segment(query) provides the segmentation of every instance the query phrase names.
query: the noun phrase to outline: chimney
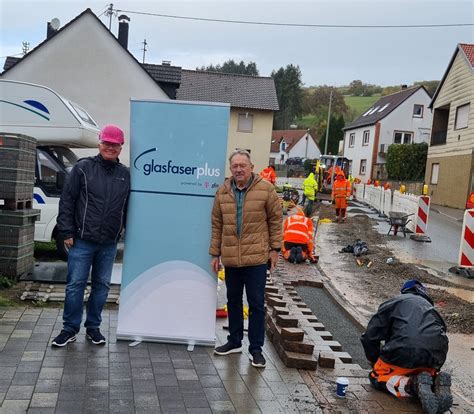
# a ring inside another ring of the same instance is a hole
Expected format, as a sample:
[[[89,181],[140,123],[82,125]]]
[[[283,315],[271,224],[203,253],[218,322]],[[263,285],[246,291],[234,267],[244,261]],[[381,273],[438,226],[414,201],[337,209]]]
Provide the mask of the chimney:
[[[60,22],[58,18],[54,18],[49,22],[47,22],[47,39],[48,39],[54,36],[57,32],[60,26]]]
[[[129,24],[130,18],[125,15],[121,15],[118,17],[119,23],[118,37],[118,41],[124,49],[128,49],[128,42]]]
[[[171,61],[166,60],[162,60],[162,66],[171,66]]]
[[[402,91],[403,90],[407,89],[407,85],[406,84],[402,84],[401,87]]]

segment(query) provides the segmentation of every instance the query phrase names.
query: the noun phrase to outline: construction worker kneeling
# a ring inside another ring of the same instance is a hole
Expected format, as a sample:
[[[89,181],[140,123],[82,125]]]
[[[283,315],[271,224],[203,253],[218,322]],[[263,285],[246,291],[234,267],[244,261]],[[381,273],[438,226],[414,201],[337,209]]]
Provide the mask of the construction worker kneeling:
[[[285,259],[286,259],[292,263],[301,263],[308,259],[313,262],[317,261],[313,254],[313,242],[314,232],[312,220],[305,216],[301,208],[298,208],[296,213],[288,217],[284,222],[284,228],[282,252]]]

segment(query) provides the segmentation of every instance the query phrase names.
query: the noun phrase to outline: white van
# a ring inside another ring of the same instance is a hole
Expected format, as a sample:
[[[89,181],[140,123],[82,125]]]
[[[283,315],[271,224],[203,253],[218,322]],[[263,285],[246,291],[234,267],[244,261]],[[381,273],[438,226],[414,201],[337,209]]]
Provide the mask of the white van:
[[[56,240],[58,252],[63,258],[67,255],[63,242],[57,239],[56,219],[58,214],[59,199],[66,176],[77,160],[77,156],[72,152],[70,148],[97,148],[99,129],[94,120],[83,108],[44,86],[9,80],[0,80],[0,133],[13,133],[22,134],[36,138],[37,142],[37,154],[35,174],[34,201],[34,208],[41,209],[41,215],[35,226],[35,241],[48,241]]]

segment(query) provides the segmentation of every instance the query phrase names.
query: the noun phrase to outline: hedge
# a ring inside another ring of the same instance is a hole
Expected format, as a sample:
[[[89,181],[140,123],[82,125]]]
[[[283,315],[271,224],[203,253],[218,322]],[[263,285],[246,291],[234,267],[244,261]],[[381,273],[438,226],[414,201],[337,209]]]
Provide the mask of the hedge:
[[[396,180],[408,180],[415,181],[424,179],[428,149],[428,145],[424,142],[419,144],[391,144],[388,148],[386,167],[389,179]]]

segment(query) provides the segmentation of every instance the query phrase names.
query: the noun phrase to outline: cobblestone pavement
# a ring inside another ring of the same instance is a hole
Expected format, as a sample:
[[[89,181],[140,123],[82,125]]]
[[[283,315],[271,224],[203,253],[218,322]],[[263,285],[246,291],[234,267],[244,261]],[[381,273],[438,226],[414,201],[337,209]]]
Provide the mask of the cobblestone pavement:
[[[260,370],[250,366],[247,352],[225,356],[214,356],[211,347],[197,347],[190,352],[185,345],[141,343],[131,348],[129,341],[116,341],[117,310],[104,310],[102,330],[109,342],[104,346],[96,346],[87,341],[83,331],[78,336],[78,340],[64,348],[50,348],[50,342],[62,327],[62,311],[57,309],[25,308],[0,308],[0,413],[176,413],[287,413],[420,412],[419,404],[415,401],[401,402],[390,396],[372,389],[369,384],[366,371],[354,364],[337,364],[334,369],[319,368],[315,371],[306,371],[285,367],[270,342],[265,342],[264,353],[267,359],[267,368]],[[349,377],[350,383],[347,399],[335,398],[335,381],[337,376]],[[227,331],[223,329],[224,321],[219,319],[216,328],[217,343],[225,343]],[[454,407],[453,412],[470,412],[461,404]],[[244,349],[248,345],[244,339]]]
[[[170,345],[144,342],[132,348],[127,341],[116,341],[115,334],[118,314],[116,310],[104,311],[102,330],[108,341],[107,346],[96,346],[87,341],[83,332],[78,336],[78,340],[64,348],[52,348],[48,345],[61,328],[61,311],[56,309],[20,308],[0,308],[0,413],[75,413],[80,412],[103,413],[108,412],[139,413],[214,413],[237,412],[247,413],[302,412],[320,412],[319,405],[297,369],[285,368],[271,346],[266,344],[267,367],[262,371],[251,366],[247,352],[221,357],[213,355],[211,347],[197,347],[192,351],[188,351],[186,345]],[[227,333],[223,328],[223,322],[218,322],[216,333],[219,343],[225,342]]]

